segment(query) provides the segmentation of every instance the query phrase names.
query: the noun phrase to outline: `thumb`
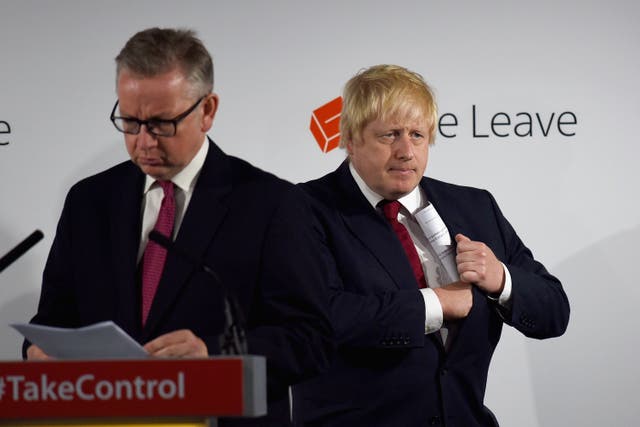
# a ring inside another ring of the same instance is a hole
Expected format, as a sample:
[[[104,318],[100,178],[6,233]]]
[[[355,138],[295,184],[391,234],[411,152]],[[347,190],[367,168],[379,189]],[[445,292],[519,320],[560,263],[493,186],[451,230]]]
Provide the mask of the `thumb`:
[[[458,233],[455,237],[456,243],[466,242],[467,241],[472,241],[468,237],[460,233]]]

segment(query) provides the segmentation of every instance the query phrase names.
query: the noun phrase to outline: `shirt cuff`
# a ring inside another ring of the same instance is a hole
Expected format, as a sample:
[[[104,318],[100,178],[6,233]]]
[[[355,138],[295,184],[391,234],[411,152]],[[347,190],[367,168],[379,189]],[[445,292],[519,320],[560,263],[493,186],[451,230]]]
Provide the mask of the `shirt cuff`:
[[[429,288],[420,289],[425,305],[425,334],[429,334],[437,331],[443,326],[443,311],[439,300],[433,289]]]
[[[508,269],[504,263],[500,263],[502,264],[505,278],[504,288],[500,295],[497,298],[489,296],[490,299],[498,302],[498,304],[505,308],[510,309],[512,300],[512,282],[510,274]]]

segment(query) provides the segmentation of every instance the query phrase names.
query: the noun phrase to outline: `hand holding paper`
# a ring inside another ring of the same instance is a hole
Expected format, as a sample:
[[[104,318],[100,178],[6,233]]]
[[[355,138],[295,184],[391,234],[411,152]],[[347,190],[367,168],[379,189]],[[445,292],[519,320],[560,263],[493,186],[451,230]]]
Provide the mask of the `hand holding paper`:
[[[473,241],[461,233],[454,236],[457,243],[457,252],[456,259],[457,269],[461,280],[465,282],[474,284],[484,291],[490,294],[499,294],[502,290],[504,286],[504,268],[493,252],[487,245],[482,242]]]
[[[33,344],[28,347],[28,348],[26,352],[27,358],[27,360],[51,360],[52,358],[41,349],[41,348],[34,344]]]
[[[208,357],[208,351],[205,343],[190,330],[184,329],[182,330],[174,331],[160,336],[145,344],[144,348],[151,356],[158,357]]]

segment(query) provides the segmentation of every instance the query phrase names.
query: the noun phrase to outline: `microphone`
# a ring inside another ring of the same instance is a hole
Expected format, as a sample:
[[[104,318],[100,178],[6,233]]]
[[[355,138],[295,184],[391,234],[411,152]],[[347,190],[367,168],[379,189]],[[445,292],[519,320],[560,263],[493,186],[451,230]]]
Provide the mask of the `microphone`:
[[[0,272],[1,272],[20,257],[37,243],[44,237],[43,233],[39,230],[36,230],[1,258],[0,259]]]
[[[156,230],[152,230],[149,234],[149,239],[154,242],[165,248],[168,252],[172,252],[190,264],[205,272],[216,284],[222,288],[224,294],[225,316],[226,329],[220,339],[221,354],[228,355],[244,355],[248,353],[246,338],[244,327],[244,318],[242,312],[235,296],[219,277],[217,273],[202,260],[197,258],[179,247],[171,240],[166,236]]]

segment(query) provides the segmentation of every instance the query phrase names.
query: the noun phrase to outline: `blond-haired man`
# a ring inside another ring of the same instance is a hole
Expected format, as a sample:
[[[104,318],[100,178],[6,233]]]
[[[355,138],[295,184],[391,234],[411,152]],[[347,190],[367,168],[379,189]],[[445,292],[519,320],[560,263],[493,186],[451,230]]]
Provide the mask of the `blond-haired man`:
[[[357,74],[345,86],[341,119],[341,144],[349,156],[333,173],[301,185],[312,200],[313,209],[322,226],[320,239],[330,263],[331,312],[338,343],[338,354],[328,373],[294,388],[294,417],[300,426],[495,426],[498,422],[483,402],[489,364],[504,322],[530,337],[545,338],[563,334],[569,319],[569,303],[559,281],[534,259],[500,211],[493,197],[487,191],[445,183],[423,176],[435,134],[437,111],[433,93],[421,76],[397,65],[376,65]]]

